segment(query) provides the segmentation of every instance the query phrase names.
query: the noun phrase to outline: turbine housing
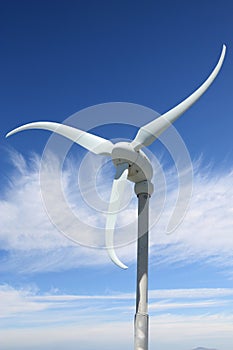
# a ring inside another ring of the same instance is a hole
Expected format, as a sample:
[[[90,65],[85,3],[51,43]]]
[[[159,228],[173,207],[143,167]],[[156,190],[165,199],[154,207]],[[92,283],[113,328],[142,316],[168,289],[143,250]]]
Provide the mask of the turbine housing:
[[[118,164],[128,163],[129,166],[128,179],[133,182],[136,183],[147,180],[150,181],[153,175],[153,169],[149,159],[145,154],[145,153],[140,150],[139,151],[135,151],[131,144],[127,142],[119,142],[113,146],[113,149],[111,155],[113,162],[115,166],[120,165]]]

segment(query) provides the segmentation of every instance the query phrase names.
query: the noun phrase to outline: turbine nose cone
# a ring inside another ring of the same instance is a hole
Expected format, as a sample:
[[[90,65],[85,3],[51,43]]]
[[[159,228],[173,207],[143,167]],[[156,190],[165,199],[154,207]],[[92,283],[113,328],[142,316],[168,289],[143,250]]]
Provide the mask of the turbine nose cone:
[[[136,162],[138,157],[138,152],[136,152],[133,148],[130,143],[124,142],[120,142],[116,144],[115,144],[112,151],[111,155],[114,163],[116,165],[118,164],[127,162],[130,165]]]
[[[123,163],[127,163],[129,166],[129,170],[128,179],[135,183],[146,180],[151,180],[153,173],[153,169],[149,160],[146,156],[142,151],[135,151],[131,143],[124,142],[120,142],[115,144],[113,148],[111,156],[114,164],[116,166]]]

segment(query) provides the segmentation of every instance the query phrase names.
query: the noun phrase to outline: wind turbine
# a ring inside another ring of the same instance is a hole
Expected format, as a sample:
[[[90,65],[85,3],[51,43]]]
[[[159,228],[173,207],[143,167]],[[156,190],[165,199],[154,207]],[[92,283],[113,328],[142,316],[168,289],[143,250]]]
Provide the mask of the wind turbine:
[[[220,70],[224,60],[226,50],[226,46],[223,44],[221,55],[217,64],[212,72],[204,83],[194,92],[182,102],[164,114],[140,128],[132,142],[119,142],[114,144],[110,141],[103,138],[75,128],[66,125],[53,122],[34,122],[19,127],[9,132],[6,137],[27,129],[42,129],[51,131],[61,135],[69,139],[85,148],[92,153],[111,157],[116,168],[116,172],[111,193],[106,222],[106,237],[105,235],[106,246],[109,256],[114,263],[124,269],[128,268],[119,259],[114,249],[114,230],[117,218],[117,214],[120,208],[126,182],[128,180],[135,184],[135,192],[138,198],[138,234],[137,257],[137,279],[136,302],[134,350],[148,350],[148,247],[149,199],[153,192],[153,185],[151,182],[153,171],[152,166],[149,159],[141,149],[151,144],[180,116],[198,100],[214,81]]]

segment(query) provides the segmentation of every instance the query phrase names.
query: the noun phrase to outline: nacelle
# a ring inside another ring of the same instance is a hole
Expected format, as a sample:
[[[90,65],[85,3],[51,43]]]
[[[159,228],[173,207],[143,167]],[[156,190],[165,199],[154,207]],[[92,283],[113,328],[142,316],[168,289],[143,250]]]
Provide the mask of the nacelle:
[[[126,142],[120,142],[115,144],[111,154],[114,165],[116,166],[123,163],[129,163],[129,170],[128,179],[135,183],[140,182],[146,180],[151,180],[153,175],[153,169],[149,159],[145,154],[145,153],[140,150],[139,151],[135,151],[131,144]]]

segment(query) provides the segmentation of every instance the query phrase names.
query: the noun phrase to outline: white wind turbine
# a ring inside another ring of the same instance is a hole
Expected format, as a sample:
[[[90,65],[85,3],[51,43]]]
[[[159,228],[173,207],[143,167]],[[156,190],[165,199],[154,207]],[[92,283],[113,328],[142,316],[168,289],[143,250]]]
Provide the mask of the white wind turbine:
[[[69,139],[96,154],[110,156],[116,168],[116,172],[111,194],[106,222],[106,248],[111,259],[115,264],[124,269],[128,268],[119,259],[116,254],[114,248],[114,230],[118,212],[121,204],[121,200],[124,195],[125,182],[129,180],[135,183],[135,192],[138,198],[138,226],[137,271],[136,307],[135,322],[135,350],[148,350],[148,219],[149,199],[153,191],[153,186],[151,182],[153,171],[150,161],[141,149],[142,148],[151,144],[180,116],[197,101],[212,83],[218,74],[223,63],[227,46],[223,45],[221,55],[216,66],[205,82],[192,94],[179,104],[164,114],[140,128],[135,138],[131,143],[125,142],[119,142],[115,144],[108,140],[75,128],[65,125],[53,122],[35,122],[24,125],[17,128],[8,133],[6,137],[27,129],[42,129],[51,131],[61,135]]]

